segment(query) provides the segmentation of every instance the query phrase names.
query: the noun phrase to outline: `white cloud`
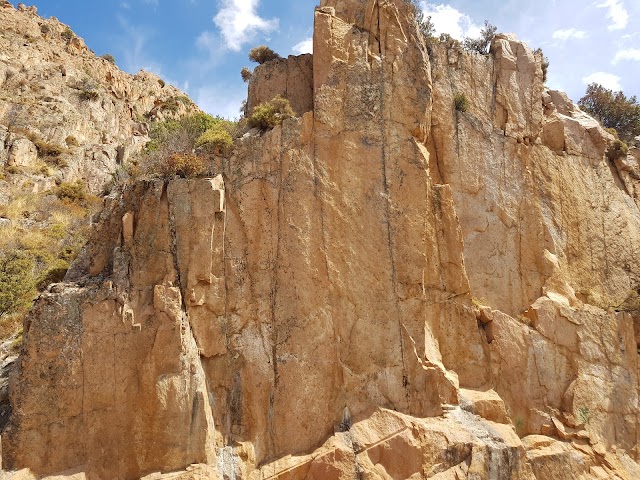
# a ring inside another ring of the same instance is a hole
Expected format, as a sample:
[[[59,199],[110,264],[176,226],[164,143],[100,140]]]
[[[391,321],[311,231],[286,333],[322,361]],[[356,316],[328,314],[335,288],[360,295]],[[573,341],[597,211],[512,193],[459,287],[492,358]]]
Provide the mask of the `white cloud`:
[[[313,53],[313,39],[310,37],[303,40],[297,44],[292,47],[292,51],[297,54]]]
[[[256,11],[259,4],[260,0],[222,0],[222,7],[214,18],[214,22],[220,30],[225,43],[226,47],[234,51],[239,51],[244,44],[250,41],[259,32],[268,33],[278,28],[279,22],[277,18],[267,20],[259,16]]]
[[[604,72],[596,72],[582,78],[584,84],[598,83],[608,89],[615,91],[621,91],[622,89],[620,82],[620,77],[616,75]]]
[[[432,5],[423,0],[420,3],[425,16],[430,16],[437,33],[448,33],[452,37],[461,40],[465,37],[479,37],[482,27],[474,24],[470,17],[447,4]]]
[[[635,49],[631,48],[629,49],[621,50],[616,53],[612,61],[612,64],[616,64],[621,61],[624,60],[640,61],[640,49]]]
[[[605,0],[604,2],[596,4],[596,8],[609,8],[606,17],[610,19],[612,23],[608,27],[609,30],[621,30],[627,27],[629,19],[629,15],[621,0]]]
[[[552,38],[560,40],[567,40],[571,38],[580,39],[585,39],[587,36],[586,32],[574,28],[565,29],[557,30],[552,34]]]

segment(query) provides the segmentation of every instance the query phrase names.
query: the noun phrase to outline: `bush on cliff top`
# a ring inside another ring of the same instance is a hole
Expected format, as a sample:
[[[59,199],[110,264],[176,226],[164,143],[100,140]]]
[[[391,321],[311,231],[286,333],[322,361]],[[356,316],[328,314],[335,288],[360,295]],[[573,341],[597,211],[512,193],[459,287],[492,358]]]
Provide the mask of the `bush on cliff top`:
[[[265,45],[261,45],[250,50],[248,56],[251,61],[261,64],[277,59],[281,58],[280,55],[275,52],[271,49]]]

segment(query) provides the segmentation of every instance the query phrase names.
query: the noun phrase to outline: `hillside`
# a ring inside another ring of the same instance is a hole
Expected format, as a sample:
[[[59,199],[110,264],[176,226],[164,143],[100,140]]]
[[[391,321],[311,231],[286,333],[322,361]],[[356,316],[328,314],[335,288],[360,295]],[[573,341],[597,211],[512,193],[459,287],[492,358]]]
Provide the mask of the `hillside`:
[[[86,238],[91,215],[101,208],[100,198],[117,180],[126,163],[138,153],[149,140],[149,126],[152,122],[181,117],[198,109],[188,97],[153,74],[142,71],[133,76],[119,70],[111,58],[97,57],[71,29],[54,18],[44,19],[38,16],[35,7],[14,6],[4,0],[0,6],[0,161],[0,247],[2,272],[31,270],[35,287],[42,288],[49,281],[60,280]],[[14,334],[16,322],[20,323],[20,312],[32,290],[28,279],[19,278],[23,290],[18,297],[3,294],[0,304],[0,338]],[[3,277],[3,289],[13,292],[16,287]],[[36,261],[30,270],[28,261]]]
[[[612,135],[563,95],[544,86],[543,57],[510,34],[496,34],[487,55],[467,50],[449,38],[424,38],[409,1],[323,0],[315,11],[314,54],[264,62],[250,75],[248,106],[254,107],[279,94],[287,98],[296,115],[267,128],[242,128],[227,151],[220,149],[207,156],[209,174],[197,178],[139,179],[107,198],[87,241],[63,280],[45,289],[24,321],[24,342],[9,384],[10,419],[2,435],[2,459],[9,478],[30,479],[54,475],[77,479],[296,479],[581,480],[640,478],[640,255],[640,149],[620,155]],[[135,130],[130,122],[113,140],[125,146]],[[7,12],[38,24],[34,12]],[[110,73],[113,66],[86,53],[86,57]],[[44,138],[59,142],[55,128]],[[74,108],[84,111],[84,101],[75,98]]]

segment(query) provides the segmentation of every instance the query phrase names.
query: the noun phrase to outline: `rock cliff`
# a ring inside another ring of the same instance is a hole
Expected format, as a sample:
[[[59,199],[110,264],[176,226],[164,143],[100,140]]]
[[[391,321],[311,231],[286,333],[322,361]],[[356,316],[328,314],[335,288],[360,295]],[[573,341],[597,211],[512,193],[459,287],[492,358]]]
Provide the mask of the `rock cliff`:
[[[638,153],[613,164],[605,154],[611,136],[560,93],[544,89],[541,58],[511,35],[498,35],[488,56],[470,53],[449,42],[426,45],[403,0],[323,0],[315,12],[314,61],[302,78],[313,78],[313,109],[263,135],[243,138],[230,159],[218,159],[216,178],[135,183],[120,197],[109,197],[92,238],[64,280],[41,296],[25,324],[25,343],[10,392],[14,415],[2,439],[3,464],[20,478],[63,472],[75,478],[350,479],[640,479],[638,347],[640,336],[637,179]],[[271,92],[271,76],[253,78],[250,92]],[[456,110],[454,98],[464,93],[469,108]]]

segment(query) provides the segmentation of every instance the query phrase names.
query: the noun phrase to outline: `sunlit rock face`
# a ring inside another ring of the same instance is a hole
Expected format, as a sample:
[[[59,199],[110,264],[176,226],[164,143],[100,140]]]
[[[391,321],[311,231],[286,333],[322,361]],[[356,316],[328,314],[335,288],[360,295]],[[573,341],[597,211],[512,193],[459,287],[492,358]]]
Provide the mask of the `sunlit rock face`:
[[[611,137],[560,93],[544,89],[540,57],[511,35],[497,35],[488,56],[470,53],[451,43],[424,44],[405,1],[324,1],[316,11],[312,75],[313,109],[261,136],[248,136],[239,142],[232,158],[220,163],[216,178],[139,183],[106,204],[95,233],[65,280],[42,296],[25,325],[25,347],[10,391],[14,413],[3,439],[4,467],[42,473],[72,471],[82,478],[99,478],[348,479],[553,479],[640,478],[638,458],[638,245],[640,226],[633,158],[612,165],[604,154]],[[456,110],[454,97],[463,93],[469,103],[466,111]]]

